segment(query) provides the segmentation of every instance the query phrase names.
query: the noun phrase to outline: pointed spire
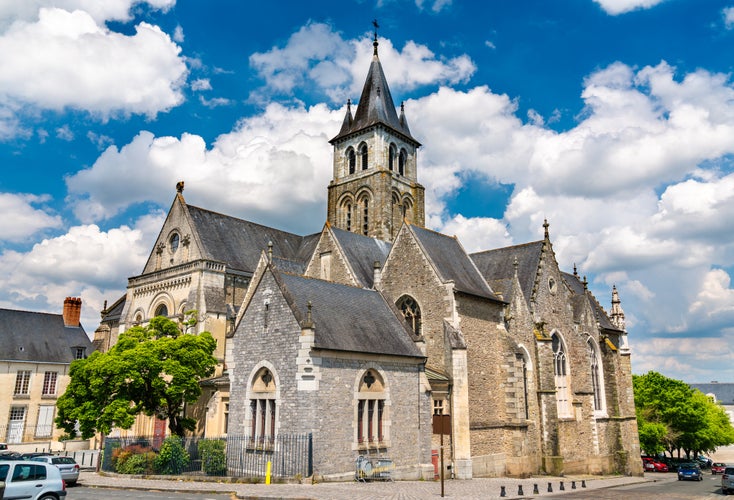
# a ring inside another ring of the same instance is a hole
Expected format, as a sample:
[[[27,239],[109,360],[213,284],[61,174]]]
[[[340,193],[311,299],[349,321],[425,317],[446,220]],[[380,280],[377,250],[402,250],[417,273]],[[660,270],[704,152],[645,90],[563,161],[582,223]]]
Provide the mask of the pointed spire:
[[[360,131],[378,124],[384,125],[414,142],[416,146],[421,146],[411,135],[407,125],[407,120],[399,118],[393,99],[378,56],[377,28],[379,25],[374,21],[375,28],[373,44],[374,49],[372,60],[354,116],[347,128],[343,125],[338,135],[331,139],[331,143],[349,134]]]
[[[410,134],[409,125],[408,127],[407,119],[405,115],[405,107],[404,102],[405,101],[401,102],[400,111],[399,121],[404,131]]]
[[[626,330],[625,315],[623,310],[621,306],[621,301],[617,290],[615,285],[613,285],[612,294],[612,306],[611,310],[610,319],[615,326],[621,330]]]
[[[353,122],[353,119],[351,109],[351,99],[347,99],[347,107],[344,119],[339,134],[340,135],[349,133]]]

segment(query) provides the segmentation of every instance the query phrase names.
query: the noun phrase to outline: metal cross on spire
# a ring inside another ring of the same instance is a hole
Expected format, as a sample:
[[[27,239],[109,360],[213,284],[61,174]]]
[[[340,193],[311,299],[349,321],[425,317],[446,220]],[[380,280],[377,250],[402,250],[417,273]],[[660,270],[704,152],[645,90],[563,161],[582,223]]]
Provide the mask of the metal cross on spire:
[[[379,24],[375,18],[372,22],[372,23],[374,27],[374,39],[373,44],[374,50],[372,55],[377,56],[377,49],[378,45],[377,36],[377,29],[379,28]]]

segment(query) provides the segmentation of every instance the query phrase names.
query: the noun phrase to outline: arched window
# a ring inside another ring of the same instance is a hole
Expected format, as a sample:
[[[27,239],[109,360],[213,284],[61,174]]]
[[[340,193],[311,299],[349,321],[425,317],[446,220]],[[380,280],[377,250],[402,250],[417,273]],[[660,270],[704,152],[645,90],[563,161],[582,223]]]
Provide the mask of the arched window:
[[[168,309],[166,305],[167,304],[160,304],[160,305],[156,307],[155,311],[154,316],[159,316],[168,317]]]
[[[362,143],[360,146],[359,150],[361,161],[361,169],[363,170],[367,170],[368,166],[368,148],[366,144]]]
[[[390,172],[391,171],[395,170],[395,163],[397,155],[397,149],[395,145],[391,144],[389,148],[389,159],[388,164]]]
[[[249,424],[250,434],[250,439],[255,442],[262,444],[272,444],[276,433],[276,384],[275,379],[271,371],[267,368],[261,368],[256,374],[251,383]]]
[[[355,152],[353,148],[349,148],[347,152],[348,168],[349,175],[350,174],[354,174],[356,170],[356,156]]]
[[[600,359],[595,345],[592,339],[590,337],[587,341],[587,350],[594,401],[594,410],[598,412],[604,410],[604,390],[602,382]]]
[[[363,235],[368,235],[369,229],[369,201],[366,197],[363,201],[363,225],[362,229]]]
[[[568,371],[567,362],[567,358],[563,341],[557,333],[553,333],[552,338],[552,346],[554,357],[554,367],[556,394],[558,413],[559,417],[567,417],[571,416],[571,410],[567,371]]]
[[[529,381],[528,377],[529,365],[529,361],[527,355],[524,353],[522,353],[517,355],[521,364],[522,376],[522,385],[523,403],[522,407],[524,411],[522,414],[526,420],[530,418],[529,413]]]
[[[345,226],[347,231],[351,231],[352,229],[352,204],[347,202],[345,210],[345,215],[346,219],[345,222]]]
[[[178,250],[180,242],[180,237],[178,233],[173,233],[170,238],[169,240],[170,250],[172,254],[176,252]]]
[[[357,445],[367,447],[384,446],[387,436],[387,427],[386,388],[383,378],[376,369],[368,369],[361,375],[358,386],[355,423],[356,429],[356,439]]]
[[[401,311],[404,317],[410,326],[415,335],[420,336],[422,331],[420,307],[413,297],[406,295],[397,300],[396,307]]]
[[[405,149],[401,149],[400,151],[398,165],[398,173],[401,175],[405,175],[405,171],[407,156]]]

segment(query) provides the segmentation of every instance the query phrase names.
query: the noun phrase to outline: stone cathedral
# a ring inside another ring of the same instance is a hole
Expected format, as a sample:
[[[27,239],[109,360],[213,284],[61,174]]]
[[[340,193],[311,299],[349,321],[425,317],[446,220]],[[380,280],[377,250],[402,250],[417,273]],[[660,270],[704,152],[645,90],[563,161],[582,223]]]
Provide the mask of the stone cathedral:
[[[351,477],[357,455],[390,457],[400,478],[434,478],[432,454],[440,442],[431,425],[433,415],[450,415],[450,432],[444,436],[447,472],[457,478],[551,474],[642,474],[626,327],[617,289],[611,289],[611,308],[606,312],[577,271],[563,272],[555,259],[548,222],[539,230],[540,239],[529,243],[468,254],[457,239],[425,228],[424,187],[419,183],[418,140],[411,135],[403,104],[397,110],[378,56],[378,43],[375,35],[373,58],[355,112],[349,101],[343,123],[333,140],[333,178],[328,187],[327,219],[320,233],[301,236],[186,204],[181,183],[142,274],[129,278],[126,294],[104,310],[94,339],[98,349],[109,349],[121,332],[154,316],[181,317],[188,309],[199,311],[199,331],[209,330],[218,341],[219,368],[214,378],[203,381],[203,398],[188,411],[199,420],[197,433],[208,436],[245,436],[267,438],[287,433],[312,433],[314,469],[327,478]],[[141,419],[131,432],[142,435],[166,432],[159,422]]]

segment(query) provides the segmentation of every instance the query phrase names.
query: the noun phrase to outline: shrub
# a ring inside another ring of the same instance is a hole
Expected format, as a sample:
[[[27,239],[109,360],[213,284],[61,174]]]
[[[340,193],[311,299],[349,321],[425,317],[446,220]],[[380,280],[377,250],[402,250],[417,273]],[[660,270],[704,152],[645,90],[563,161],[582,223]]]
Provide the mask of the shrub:
[[[202,468],[207,475],[216,476],[221,476],[226,474],[227,470],[225,448],[225,442],[222,440],[201,440],[198,444],[198,452],[202,462]]]
[[[160,450],[154,461],[154,468],[157,473],[165,475],[179,475],[188,466],[190,459],[188,452],[184,448],[183,443],[181,438],[177,436],[169,436],[164,441],[161,446]]]
[[[153,451],[149,451],[144,453],[132,455],[126,460],[116,469],[118,473],[125,474],[150,474],[153,469],[153,465],[156,455]]]
[[[146,447],[139,445],[133,445],[123,448],[113,448],[112,453],[111,462],[113,467],[116,472],[124,474],[139,474],[151,472],[151,464],[155,454],[150,447]],[[132,465],[128,465],[128,462],[134,458]],[[135,458],[133,457],[144,457],[142,458]]]

